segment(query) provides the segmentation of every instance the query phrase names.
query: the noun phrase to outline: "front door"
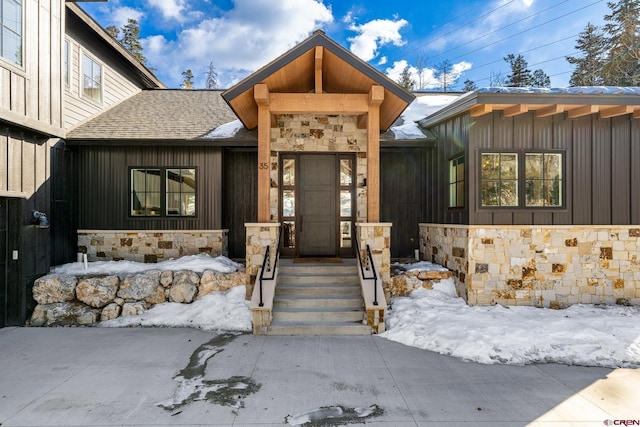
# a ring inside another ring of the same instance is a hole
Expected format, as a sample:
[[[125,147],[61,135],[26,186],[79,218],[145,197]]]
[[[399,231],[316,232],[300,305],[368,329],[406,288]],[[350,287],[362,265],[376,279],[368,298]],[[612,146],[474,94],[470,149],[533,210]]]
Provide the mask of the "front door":
[[[302,154],[300,158],[300,209],[299,213],[300,233],[300,239],[299,256],[336,256],[336,196],[335,155],[324,155]]]
[[[353,256],[351,241],[352,225],[355,218],[356,192],[355,179],[355,156],[348,154],[326,154],[293,153],[281,155],[280,194],[280,216],[284,230],[281,245],[282,254],[290,256]]]

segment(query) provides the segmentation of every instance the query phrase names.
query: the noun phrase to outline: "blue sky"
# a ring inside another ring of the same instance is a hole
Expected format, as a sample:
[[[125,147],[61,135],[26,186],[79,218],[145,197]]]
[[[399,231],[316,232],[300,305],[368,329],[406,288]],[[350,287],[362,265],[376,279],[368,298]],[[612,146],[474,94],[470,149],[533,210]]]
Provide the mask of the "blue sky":
[[[204,87],[207,67],[212,61],[218,73],[219,88],[227,88],[288,50],[319,28],[340,44],[395,80],[407,65],[413,73],[414,79],[425,90],[436,90],[442,86],[438,79],[437,66],[447,59],[452,65],[450,89],[461,89],[464,79],[474,80],[479,87],[485,87],[510,71],[503,57],[510,53],[523,54],[531,70],[542,68],[551,78],[552,87],[567,86],[573,68],[563,57],[576,54],[575,41],[588,22],[599,25],[610,11],[605,0],[269,0],[112,0],[105,2],[79,4],[104,27],[114,25],[120,28],[130,17],[138,20],[147,64],[168,87],[180,87],[182,70],[192,69],[196,89]]]

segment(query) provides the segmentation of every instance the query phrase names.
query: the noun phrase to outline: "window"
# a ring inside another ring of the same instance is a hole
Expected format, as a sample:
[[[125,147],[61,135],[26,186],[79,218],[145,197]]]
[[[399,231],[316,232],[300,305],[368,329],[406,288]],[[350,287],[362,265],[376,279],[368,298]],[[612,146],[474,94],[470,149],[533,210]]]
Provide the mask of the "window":
[[[85,54],[83,54],[82,70],[83,74],[83,96],[84,96],[97,102],[102,102],[102,66],[89,57]]]
[[[497,153],[481,153],[480,203],[482,207],[563,207],[563,154],[556,152],[529,152],[525,153],[513,152],[499,152]]]
[[[465,178],[464,157],[464,153],[450,160],[449,165],[450,172],[449,179],[449,207],[456,208],[465,206]]]
[[[0,0],[0,56],[5,59],[19,66],[23,66],[22,32],[23,34],[22,23],[22,0]]]
[[[196,168],[132,168],[130,175],[130,216],[145,217],[156,217],[163,216],[188,217],[196,215]]]
[[[65,39],[63,45],[63,52],[62,56],[63,64],[63,78],[65,86],[69,87],[70,79],[70,63],[69,59],[70,49],[70,42]]]
[[[526,206],[537,207],[555,207],[562,206],[562,155],[558,153],[526,153],[526,160],[525,182],[526,190]]]

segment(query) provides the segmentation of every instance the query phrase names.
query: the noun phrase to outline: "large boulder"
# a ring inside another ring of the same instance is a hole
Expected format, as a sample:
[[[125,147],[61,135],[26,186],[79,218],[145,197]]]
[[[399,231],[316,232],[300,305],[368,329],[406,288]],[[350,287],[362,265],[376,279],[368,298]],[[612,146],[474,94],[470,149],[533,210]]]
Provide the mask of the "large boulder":
[[[144,301],[150,304],[157,304],[165,302],[166,298],[164,289],[160,284],[158,279],[154,275],[138,274],[138,275],[127,277],[123,280],[117,293],[117,296],[126,300],[131,300]]]
[[[116,318],[120,315],[122,307],[121,307],[116,303],[114,302],[107,305],[103,308],[101,313],[100,320],[103,321],[111,320]]]
[[[77,277],[63,274],[51,274],[42,277],[36,280],[33,287],[33,298],[40,304],[48,304],[71,301],[75,299],[75,294],[77,283]]]
[[[122,307],[121,315],[123,316],[137,315],[141,314],[145,312],[147,307],[146,303],[143,301],[139,301],[135,302],[131,302],[125,303]]]
[[[173,272],[169,270],[165,271],[162,271],[161,275],[160,276],[160,283],[165,289],[172,285],[173,281]]]
[[[385,292],[387,292],[392,296],[396,297],[401,296],[407,296],[414,290],[424,286],[423,282],[416,277],[412,275],[399,275],[393,277],[391,283],[385,288]]]
[[[169,291],[169,302],[187,303],[191,303],[193,302],[198,291],[198,286],[200,279],[196,273],[188,271],[176,271],[173,276],[173,283]]]
[[[40,304],[35,308],[29,323],[32,326],[78,326],[89,325],[97,322],[100,315],[100,310],[94,309],[78,302],[61,302],[63,303]]]
[[[199,299],[212,292],[221,291],[227,291],[232,288],[237,286],[246,285],[248,282],[248,276],[245,272],[223,273],[216,272],[209,270],[205,270],[202,275],[198,289],[198,299]]]
[[[114,301],[119,287],[119,280],[117,276],[108,276],[100,278],[89,278],[81,279],[76,288],[76,293],[77,299],[94,308],[101,308]]]

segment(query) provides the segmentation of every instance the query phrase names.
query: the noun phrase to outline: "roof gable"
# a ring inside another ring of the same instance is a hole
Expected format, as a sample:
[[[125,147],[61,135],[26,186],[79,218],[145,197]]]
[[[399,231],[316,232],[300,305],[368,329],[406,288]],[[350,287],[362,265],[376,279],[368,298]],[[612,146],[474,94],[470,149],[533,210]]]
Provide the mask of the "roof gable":
[[[380,107],[381,116],[380,131],[387,130],[414,98],[414,95],[406,90],[326,36],[324,32],[318,30],[305,40],[273,61],[224,92],[222,96],[247,128],[251,129],[257,126],[257,106],[254,96],[253,88],[257,84],[267,84],[270,93],[308,93],[316,90],[316,67],[320,67],[322,93],[366,94],[374,84],[384,88],[384,100]],[[317,47],[322,47],[321,59],[317,58]]]

